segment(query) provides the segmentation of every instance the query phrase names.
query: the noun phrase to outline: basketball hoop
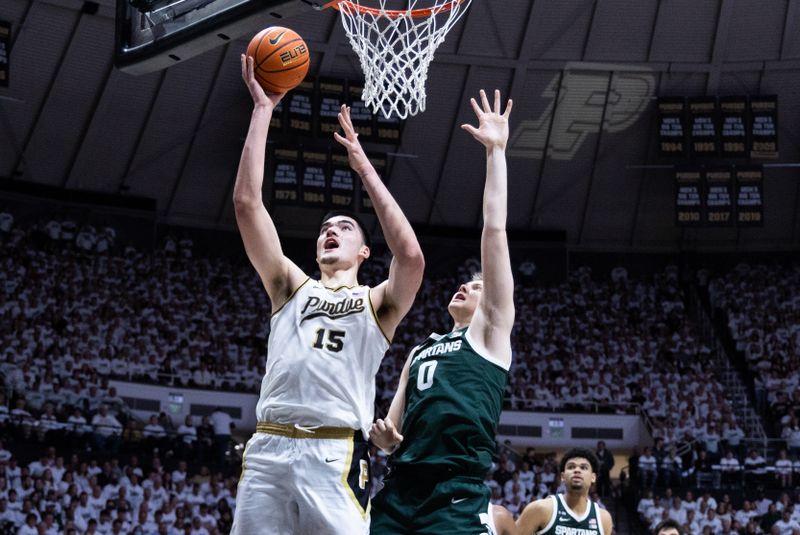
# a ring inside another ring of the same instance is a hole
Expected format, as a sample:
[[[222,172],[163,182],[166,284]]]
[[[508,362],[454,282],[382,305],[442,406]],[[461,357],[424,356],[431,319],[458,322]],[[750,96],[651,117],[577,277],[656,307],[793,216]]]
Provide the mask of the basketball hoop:
[[[362,0],[333,0],[322,7],[332,7],[340,12],[343,25],[352,47],[358,56],[365,76],[365,85],[361,100],[376,113],[381,112],[388,118],[394,115],[402,119],[426,110],[425,86],[429,66],[438,47],[444,40],[447,33],[465,12],[472,0],[432,0],[434,5],[423,8],[415,8],[421,0],[407,0],[408,8],[404,10],[394,10],[386,9],[387,0],[371,0],[380,7],[370,7],[361,5]]]

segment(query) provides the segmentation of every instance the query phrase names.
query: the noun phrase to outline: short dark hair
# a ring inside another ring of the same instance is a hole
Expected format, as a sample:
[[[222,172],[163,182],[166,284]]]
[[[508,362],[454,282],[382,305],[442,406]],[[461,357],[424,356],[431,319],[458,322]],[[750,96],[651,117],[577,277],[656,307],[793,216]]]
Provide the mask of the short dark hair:
[[[364,243],[366,246],[371,248],[371,238],[366,226],[362,220],[353,212],[346,210],[331,210],[323,217],[320,223],[320,227],[327,221],[333,217],[344,216],[354,220],[361,231]]]
[[[559,473],[564,473],[567,462],[571,459],[580,458],[588,460],[594,473],[598,473],[598,461],[596,455],[590,450],[583,448],[572,448],[563,455],[559,465]]]
[[[671,518],[659,522],[653,531],[653,535],[659,535],[660,532],[665,529],[676,529],[679,535],[684,535],[684,530],[679,522]]]

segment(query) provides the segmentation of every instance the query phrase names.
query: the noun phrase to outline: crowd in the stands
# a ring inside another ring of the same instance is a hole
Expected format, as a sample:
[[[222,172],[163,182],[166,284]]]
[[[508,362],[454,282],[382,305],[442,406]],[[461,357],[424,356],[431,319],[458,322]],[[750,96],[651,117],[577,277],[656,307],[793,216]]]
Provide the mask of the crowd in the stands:
[[[711,279],[708,283],[708,292],[712,306],[721,314],[737,351],[743,356],[749,372],[753,376],[755,393],[761,409],[771,421],[771,433],[787,440],[792,454],[800,454],[800,269],[798,265],[765,264],[751,265],[742,262],[723,275]]]
[[[195,255],[191,239],[167,236],[155,253],[118,243],[116,230],[55,219],[28,226],[17,225],[9,212],[0,215],[0,371],[4,387],[0,395],[0,422],[6,442],[0,449],[0,522],[14,523],[19,533],[184,533],[193,535],[227,533],[235,500],[236,462],[214,418],[188,418],[179,425],[163,413],[145,422],[136,421],[109,381],[116,379],[257,393],[264,370],[270,305],[260,282],[247,261]],[[743,445],[744,434],[716,377],[710,352],[687,315],[677,270],[670,267],[649,278],[633,278],[621,267],[601,281],[587,268],[576,268],[561,285],[528,284],[530,271],[522,264],[515,292],[516,322],[512,337],[514,355],[505,407],[518,410],[549,409],[629,413],[641,406],[651,425],[657,445],[632,457],[628,478],[646,489],[697,485],[722,489],[751,482],[776,483],[770,477],[782,474],[775,460],[753,459]],[[769,270],[740,268],[709,285],[714,305],[729,312],[731,332],[767,390],[774,406],[783,407],[781,425],[788,444],[781,486],[788,488],[800,465],[792,463],[800,452],[797,334],[800,317],[794,292],[798,270],[783,279]],[[445,333],[452,326],[445,307],[454,293],[480,266],[473,258],[450,275],[426,277],[413,307],[396,335],[377,377],[377,417],[387,410],[409,349],[432,330]],[[520,458],[504,451],[486,479],[494,502],[517,514],[530,501],[559,490],[556,457],[528,452]],[[371,285],[385,277],[390,259],[377,254],[362,267],[360,281]],[[690,532],[703,533],[705,517],[713,514],[724,525],[727,511],[698,502],[694,510],[702,515]],[[373,452],[373,478],[377,489],[386,470],[386,456]],[[648,524],[665,516],[656,504],[645,501],[641,512]],[[596,497],[612,495],[607,472]],[[727,510],[731,520],[740,512]]]

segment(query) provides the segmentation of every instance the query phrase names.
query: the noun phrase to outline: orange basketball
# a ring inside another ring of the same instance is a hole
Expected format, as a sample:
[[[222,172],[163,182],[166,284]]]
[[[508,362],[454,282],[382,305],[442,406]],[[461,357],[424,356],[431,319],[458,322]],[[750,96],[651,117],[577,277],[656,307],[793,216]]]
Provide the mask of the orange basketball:
[[[307,74],[310,63],[310,57],[308,47],[302,38],[293,30],[283,27],[274,26],[265,29],[256,34],[248,45],[246,55],[254,57],[254,75],[264,90],[271,93],[280,93],[288,91],[300,84]]]

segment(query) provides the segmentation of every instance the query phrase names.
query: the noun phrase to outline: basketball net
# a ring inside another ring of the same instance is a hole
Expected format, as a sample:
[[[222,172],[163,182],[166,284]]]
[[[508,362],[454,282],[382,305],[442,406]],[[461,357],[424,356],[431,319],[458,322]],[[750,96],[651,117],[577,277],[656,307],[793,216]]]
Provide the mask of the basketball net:
[[[408,0],[408,8],[404,10],[386,10],[387,0],[371,0],[372,4],[378,3],[380,7],[368,7],[361,5],[362,0],[334,0],[324,7],[333,7],[341,12],[341,20],[352,47],[358,56],[365,78],[362,100],[375,113],[381,112],[386,117],[396,116],[403,119],[425,111],[426,105],[425,85],[429,66],[438,47],[444,40],[447,33],[465,12],[472,0],[434,0],[434,6],[415,9],[420,0]]]

